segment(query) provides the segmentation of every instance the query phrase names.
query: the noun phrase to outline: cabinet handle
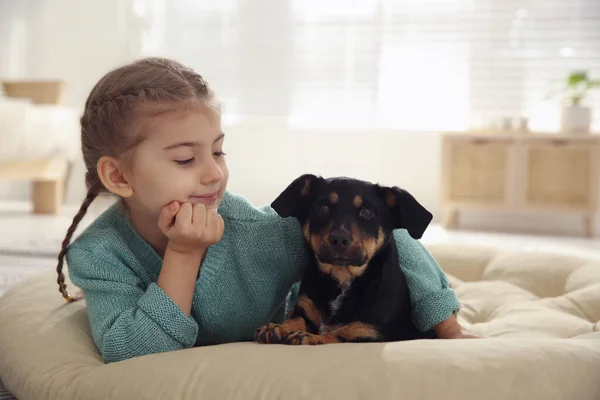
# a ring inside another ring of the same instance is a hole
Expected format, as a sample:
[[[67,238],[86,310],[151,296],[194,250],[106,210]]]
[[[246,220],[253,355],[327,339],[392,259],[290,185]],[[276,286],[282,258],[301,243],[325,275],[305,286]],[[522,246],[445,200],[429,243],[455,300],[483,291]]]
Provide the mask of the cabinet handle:
[[[563,146],[568,144],[568,141],[564,139],[555,139],[551,140],[551,143],[556,146]]]
[[[473,139],[472,143],[476,145],[483,145],[488,143],[489,141],[489,139],[486,139],[480,138],[478,139]]]

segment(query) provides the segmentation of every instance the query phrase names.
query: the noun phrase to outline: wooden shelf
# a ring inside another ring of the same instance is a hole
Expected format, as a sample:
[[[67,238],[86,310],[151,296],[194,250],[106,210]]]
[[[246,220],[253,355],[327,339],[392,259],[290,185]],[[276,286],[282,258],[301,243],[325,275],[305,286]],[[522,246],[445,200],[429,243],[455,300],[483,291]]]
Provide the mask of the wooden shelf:
[[[442,179],[441,202],[445,210],[444,225],[450,229],[459,225],[459,210],[468,209],[509,211],[565,212],[582,214],[587,236],[593,236],[594,217],[598,209],[598,184],[600,164],[600,136],[568,136],[552,134],[495,134],[470,132],[466,133],[448,133],[442,136]]]

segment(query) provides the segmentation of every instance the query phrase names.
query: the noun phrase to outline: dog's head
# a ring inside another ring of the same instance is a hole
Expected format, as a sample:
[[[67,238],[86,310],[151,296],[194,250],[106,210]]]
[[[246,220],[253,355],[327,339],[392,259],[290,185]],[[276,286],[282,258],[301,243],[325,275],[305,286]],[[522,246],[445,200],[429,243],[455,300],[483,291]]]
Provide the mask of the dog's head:
[[[338,268],[364,268],[378,251],[383,248],[390,238],[394,229],[405,228],[414,239],[420,239],[433,216],[405,190],[395,187],[386,187],[358,180],[346,178],[335,178],[327,179],[308,174],[297,177],[274,201],[271,206],[282,217],[296,217],[302,225],[305,238],[313,250],[320,264]]]

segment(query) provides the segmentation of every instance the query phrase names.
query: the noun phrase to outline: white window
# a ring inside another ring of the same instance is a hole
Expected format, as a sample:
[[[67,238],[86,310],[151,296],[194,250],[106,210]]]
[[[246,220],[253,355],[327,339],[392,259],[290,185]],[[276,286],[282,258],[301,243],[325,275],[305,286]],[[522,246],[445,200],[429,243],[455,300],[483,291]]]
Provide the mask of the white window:
[[[498,117],[529,117],[532,130],[558,130],[561,98],[546,99],[552,80],[564,79],[571,70],[588,69],[593,78],[600,79],[600,0],[208,0],[138,0],[134,11],[139,20],[131,35],[137,35],[141,26],[144,33],[135,52],[173,57],[195,68],[208,79],[226,105],[226,118],[239,120],[246,118],[271,118],[293,126],[320,128],[389,128],[401,130],[455,130],[468,128],[473,122]],[[594,128],[600,129],[600,93],[593,93],[586,102],[595,108]]]

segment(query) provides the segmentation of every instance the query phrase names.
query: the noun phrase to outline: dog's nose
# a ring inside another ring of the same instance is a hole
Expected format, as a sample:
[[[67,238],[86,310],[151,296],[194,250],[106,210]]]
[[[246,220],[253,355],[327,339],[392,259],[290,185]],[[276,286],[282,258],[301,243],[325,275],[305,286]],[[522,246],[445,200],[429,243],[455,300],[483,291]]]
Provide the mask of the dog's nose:
[[[351,238],[349,234],[342,230],[336,230],[331,232],[329,238],[330,245],[337,248],[341,249],[345,249],[349,246],[351,242]]]

